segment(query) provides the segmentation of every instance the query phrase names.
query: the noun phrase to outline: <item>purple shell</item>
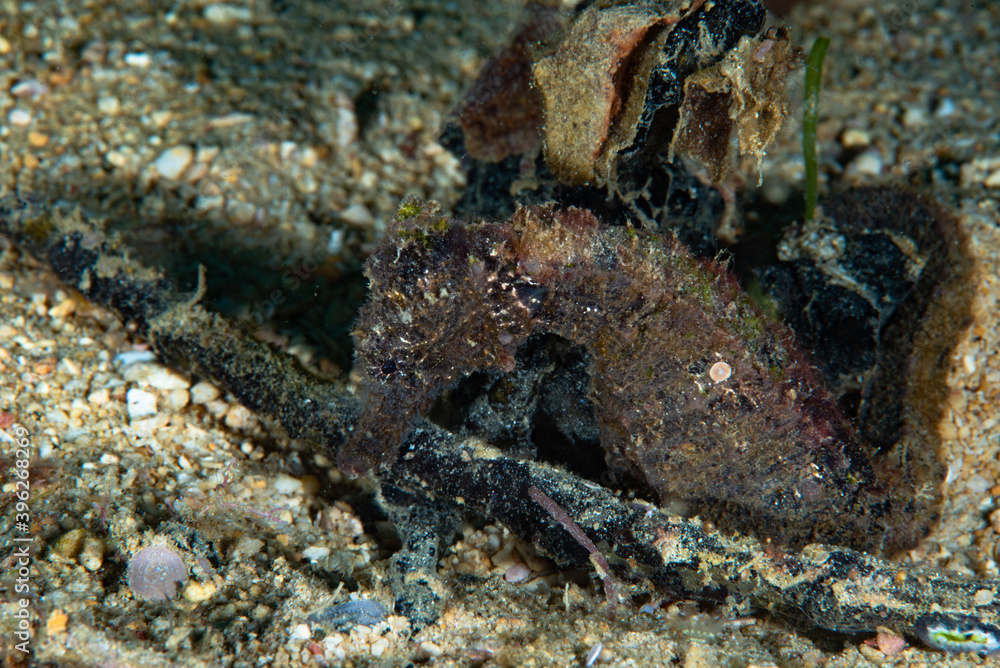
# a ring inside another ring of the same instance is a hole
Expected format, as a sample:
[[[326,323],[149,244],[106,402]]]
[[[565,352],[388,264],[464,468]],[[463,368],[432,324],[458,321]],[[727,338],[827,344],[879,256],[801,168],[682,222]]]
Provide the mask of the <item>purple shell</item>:
[[[151,601],[163,601],[172,598],[176,593],[181,583],[188,579],[188,570],[183,560],[175,551],[163,546],[152,546],[143,549],[136,553],[129,562],[127,574],[128,584],[138,598]]]

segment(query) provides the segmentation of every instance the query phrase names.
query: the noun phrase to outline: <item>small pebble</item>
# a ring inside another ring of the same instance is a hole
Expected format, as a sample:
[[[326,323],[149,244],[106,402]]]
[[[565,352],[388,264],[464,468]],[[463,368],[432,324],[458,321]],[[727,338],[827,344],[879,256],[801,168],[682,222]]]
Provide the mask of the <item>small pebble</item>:
[[[186,389],[190,387],[190,381],[179,373],[168,368],[156,365],[146,376],[145,380],[148,384],[157,389],[166,390]]]
[[[155,395],[146,391],[132,388],[128,391],[126,397],[127,405],[127,409],[130,419],[138,419],[151,416],[157,414],[157,399]]]
[[[904,112],[902,119],[903,126],[909,129],[913,129],[925,126],[927,124],[928,120],[926,112],[921,108],[914,106],[908,106]]]
[[[233,558],[238,560],[250,558],[257,554],[264,547],[264,543],[261,539],[243,536],[234,547],[232,553]]]
[[[116,115],[120,109],[120,102],[118,98],[113,96],[105,96],[98,99],[97,105],[99,113],[106,115]]]
[[[66,559],[70,559],[79,554],[83,546],[86,535],[86,531],[81,528],[70,531],[65,534],[58,540],[53,548],[53,552]]]
[[[981,495],[987,492],[992,485],[992,484],[980,475],[974,475],[965,483],[969,492],[974,495]]]
[[[526,580],[531,574],[531,569],[522,563],[516,563],[507,569],[504,574],[505,580],[510,583],[517,583]]]
[[[207,5],[203,11],[203,17],[209,22],[218,25],[229,25],[248,22],[253,18],[252,12],[248,9],[227,4],[218,3]]]
[[[182,410],[189,402],[190,397],[187,389],[175,389],[167,392],[164,398],[164,404],[166,408],[175,412]]]
[[[214,595],[217,590],[216,584],[209,582],[198,582],[194,581],[189,583],[185,588],[183,594],[184,598],[189,601],[195,603],[200,603],[208,600]]]
[[[443,652],[440,646],[430,641],[423,641],[418,645],[417,650],[418,656],[425,660],[441,656]]]
[[[159,364],[144,362],[127,366],[122,372],[123,378],[127,381],[145,384],[161,390],[187,389],[190,385],[190,381],[180,374]]]
[[[171,148],[165,151],[153,162],[152,166],[159,175],[167,179],[174,180],[178,179],[185,170],[190,166],[194,159],[194,151],[190,146],[184,145],[180,145]]]
[[[101,389],[89,394],[87,398],[88,402],[97,406],[105,405],[110,399],[110,395],[107,389]]]
[[[954,115],[957,109],[952,99],[950,98],[943,98],[939,103],[935,110],[934,115],[939,118],[946,118]]]
[[[253,429],[257,424],[256,417],[246,408],[238,404],[231,407],[226,414],[224,420],[225,425],[232,429],[240,431],[245,431]]]
[[[852,149],[863,148],[870,145],[871,139],[868,132],[864,130],[856,128],[848,128],[842,134],[840,140],[841,145],[845,148]]]
[[[848,177],[866,177],[877,176],[881,174],[883,166],[883,162],[879,151],[876,149],[866,151],[859,155],[848,165],[845,176]]]
[[[316,546],[311,546],[302,551],[303,556],[311,561],[317,561],[324,558],[330,554],[330,549],[326,547]]]
[[[381,656],[388,649],[389,645],[389,641],[385,638],[381,638],[371,645],[371,654],[376,658]]]
[[[308,625],[304,624],[297,624],[292,630],[290,636],[291,640],[306,640],[311,638],[312,632]]]
[[[359,126],[352,102],[345,96],[346,103],[336,106],[335,111],[335,119],[334,123],[335,129],[335,137],[336,145],[343,150],[356,145],[358,138]]]
[[[127,53],[124,57],[125,64],[130,66],[143,68],[147,67],[151,64],[152,60],[151,56],[146,53]]]
[[[94,536],[88,536],[85,540],[81,551],[78,558],[78,562],[87,570],[91,572],[96,572],[102,568],[105,545],[101,538]]]
[[[340,213],[340,217],[345,223],[358,228],[368,228],[373,224],[374,218],[370,211],[362,204],[352,204]]]
[[[128,366],[135,363],[152,361],[156,360],[156,354],[149,350],[131,350],[120,353],[115,356],[115,362],[123,366]]]
[[[201,381],[194,385],[190,390],[190,397],[192,402],[196,404],[206,404],[217,399],[220,395],[219,390],[213,385],[205,381]]]
[[[23,127],[29,125],[32,120],[32,116],[30,112],[22,109],[13,109],[8,115],[8,120],[11,125]]]
[[[302,493],[303,489],[302,483],[299,479],[283,474],[279,474],[274,479],[271,485],[272,489],[280,493],[290,495],[297,495]]]
[[[994,600],[994,594],[992,590],[984,589],[980,589],[974,594],[973,601],[976,606],[981,606],[990,605]]]
[[[50,613],[46,622],[46,631],[49,636],[54,634],[63,632],[66,630],[68,619],[68,615],[64,612],[60,610],[55,610]]]
[[[210,414],[217,418],[222,418],[228,413],[230,406],[228,403],[222,400],[215,400],[204,403],[204,405]]]
[[[84,47],[80,55],[80,61],[93,64],[99,64],[103,62],[107,54],[108,49],[107,44],[99,40],[94,40],[87,43]]]

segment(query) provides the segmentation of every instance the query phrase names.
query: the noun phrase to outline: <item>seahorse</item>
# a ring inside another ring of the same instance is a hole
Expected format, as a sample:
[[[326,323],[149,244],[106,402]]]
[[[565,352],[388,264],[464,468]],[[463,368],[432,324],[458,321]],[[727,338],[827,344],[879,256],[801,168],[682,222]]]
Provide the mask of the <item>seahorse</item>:
[[[475,370],[514,371],[519,347],[534,333],[551,333],[585,349],[589,357],[590,393],[608,466],[613,473],[637,481],[664,504],[677,499],[727,529],[754,533],[793,547],[816,541],[878,551],[898,549],[919,539],[904,490],[894,490],[806,355],[794,346],[792,332],[760,311],[722,261],[697,259],[676,239],[632,227],[603,225],[590,211],[576,208],[522,207],[507,221],[451,221],[434,205],[405,202],[387,235],[366,263],[372,291],[353,331],[365,410],[352,436],[339,452],[338,464],[354,476],[393,461],[411,425],[441,392]]]

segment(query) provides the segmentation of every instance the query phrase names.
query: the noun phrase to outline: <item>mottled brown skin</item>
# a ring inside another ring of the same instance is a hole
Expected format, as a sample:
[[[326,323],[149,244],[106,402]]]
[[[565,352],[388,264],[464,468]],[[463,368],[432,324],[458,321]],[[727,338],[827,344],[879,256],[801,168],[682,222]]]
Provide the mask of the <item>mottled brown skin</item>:
[[[893,506],[873,473],[869,457],[806,357],[792,348],[790,332],[761,315],[721,263],[696,260],[676,241],[629,228],[604,227],[590,212],[576,209],[525,208],[503,223],[449,223],[431,207],[419,211],[411,204],[403,207],[414,215],[396,224],[368,263],[372,292],[355,329],[358,366],[365,375],[366,406],[354,436],[340,453],[339,464],[355,475],[392,462],[411,424],[440,392],[473,370],[513,370],[518,345],[537,332],[553,333],[585,348],[590,355],[591,397],[601,429],[602,445],[612,471],[653,491],[663,503],[679,500],[728,529],[748,531],[796,546],[816,541],[890,551],[914,539],[894,533],[888,545],[883,521],[908,510]],[[730,376],[715,382],[708,372],[719,360],[731,366]]]

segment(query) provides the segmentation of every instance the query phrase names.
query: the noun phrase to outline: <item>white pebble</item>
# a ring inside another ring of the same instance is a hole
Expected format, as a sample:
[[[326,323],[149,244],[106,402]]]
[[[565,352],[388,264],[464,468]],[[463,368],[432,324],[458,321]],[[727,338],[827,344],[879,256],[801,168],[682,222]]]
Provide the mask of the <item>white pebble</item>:
[[[506,569],[504,576],[505,580],[510,583],[517,583],[526,580],[531,574],[531,569],[522,563],[517,563]]]
[[[372,214],[364,205],[355,203],[349,206],[344,210],[340,214],[341,219],[348,224],[360,228],[367,228],[371,226],[374,221]]]
[[[418,656],[429,658],[434,658],[442,655],[443,651],[438,645],[430,641],[423,641],[417,646]]]
[[[252,14],[249,9],[226,4],[219,3],[206,6],[203,12],[203,17],[211,23],[218,25],[227,25],[246,22],[252,20]]]
[[[988,177],[984,180],[984,186],[988,188],[1000,188],[1000,170],[994,172]]]
[[[339,148],[346,149],[356,144],[358,137],[359,127],[357,118],[352,103],[348,100],[349,105],[339,105],[334,109],[335,119],[334,123],[336,143]]]
[[[149,385],[157,389],[163,390],[186,389],[190,386],[190,381],[180,374],[157,363],[142,362],[124,367],[122,373],[124,380]]]
[[[189,404],[190,398],[188,390],[184,389],[174,389],[169,391],[168,391],[165,397],[165,406],[172,411],[179,411]]]
[[[32,116],[30,112],[22,109],[14,108],[8,115],[8,120],[11,125],[23,127],[29,125],[32,120]]]
[[[973,354],[967,354],[963,356],[963,365],[965,370],[967,374],[974,374],[977,368],[976,359]]]
[[[308,625],[304,624],[299,624],[293,628],[290,637],[293,640],[307,640],[311,638],[311,631]]]
[[[249,430],[256,426],[256,418],[250,411],[241,405],[236,404],[232,406],[227,412],[224,419],[224,423],[230,428],[236,430]]]
[[[966,484],[968,491],[975,495],[984,494],[993,485],[980,475],[974,475],[968,480]]]
[[[847,176],[876,176],[881,174],[883,166],[883,162],[880,153],[876,148],[865,152],[859,155],[848,165],[847,172]]]
[[[284,474],[279,474],[274,480],[271,486],[276,491],[283,494],[297,494],[301,493],[303,488],[300,480]]]
[[[137,419],[155,415],[157,412],[157,399],[155,395],[146,391],[132,388],[128,391],[126,396],[127,402],[127,411],[131,419]]]
[[[126,65],[145,68],[151,64],[152,60],[151,56],[146,53],[126,53],[124,56],[124,61]]]
[[[108,115],[112,115],[117,114],[120,109],[120,102],[118,98],[113,96],[104,96],[99,98],[97,104],[98,110],[101,114]]]
[[[903,115],[902,122],[905,128],[912,129],[924,126],[927,124],[928,120],[926,112],[920,108],[915,106],[911,106],[906,108]]]
[[[934,113],[938,118],[946,118],[952,115],[956,112],[956,107],[953,101],[949,98],[943,98],[939,103]]]
[[[311,546],[302,551],[303,556],[312,561],[316,561],[324,558],[328,556],[330,552],[330,549],[326,547],[316,546]]]
[[[871,142],[870,134],[865,130],[856,128],[848,128],[842,133],[840,141],[842,146],[849,149],[862,148],[869,146]]]
[[[190,146],[184,145],[179,145],[171,148],[165,151],[154,161],[153,166],[157,173],[163,177],[169,179],[174,180],[178,179],[181,175],[191,164],[194,158],[194,151]]]
[[[87,400],[92,404],[99,406],[106,404],[110,399],[110,395],[107,389],[100,389],[88,395]]]
[[[141,362],[155,361],[156,357],[155,353],[149,350],[143,350],[141,351],[125,351],[115,356],[115,362],[123,366],[127,366]]]
[[[344,230],[340,229],[333,229],[331,232],[327,245],[327,253],[331,255],[337,255],[343,250],[345,234]]]
[[[167,390],[186,389],[190,387],[190,381],[186,378],[177,372],[162,366],[156,365],[145,378],[146,382],[153,387],[162,390]]]
[[[377,641],[371,645],[371,652],[372,656],[376,657],[380,657],[389,647],[389,641],[385,638],[381,638]]]
[[[194,183],[196,182],[208,174],[210,167],[209,165],[202,162],[195,162],[192,168],[188,170],[185,176],[185,180],[189,183]]]
[[[131,421],[129,425],[131,431],[134,436],[139,437],[150,436],[168,424],[170,417],[165,414],[157,414],[155,416],[143,419]]]
[[[264,546],[264,542],[260,539],[244,536],[237,543],[234,547],[232,553],[232,557],[237,560],[250,558],[257,554]]]

